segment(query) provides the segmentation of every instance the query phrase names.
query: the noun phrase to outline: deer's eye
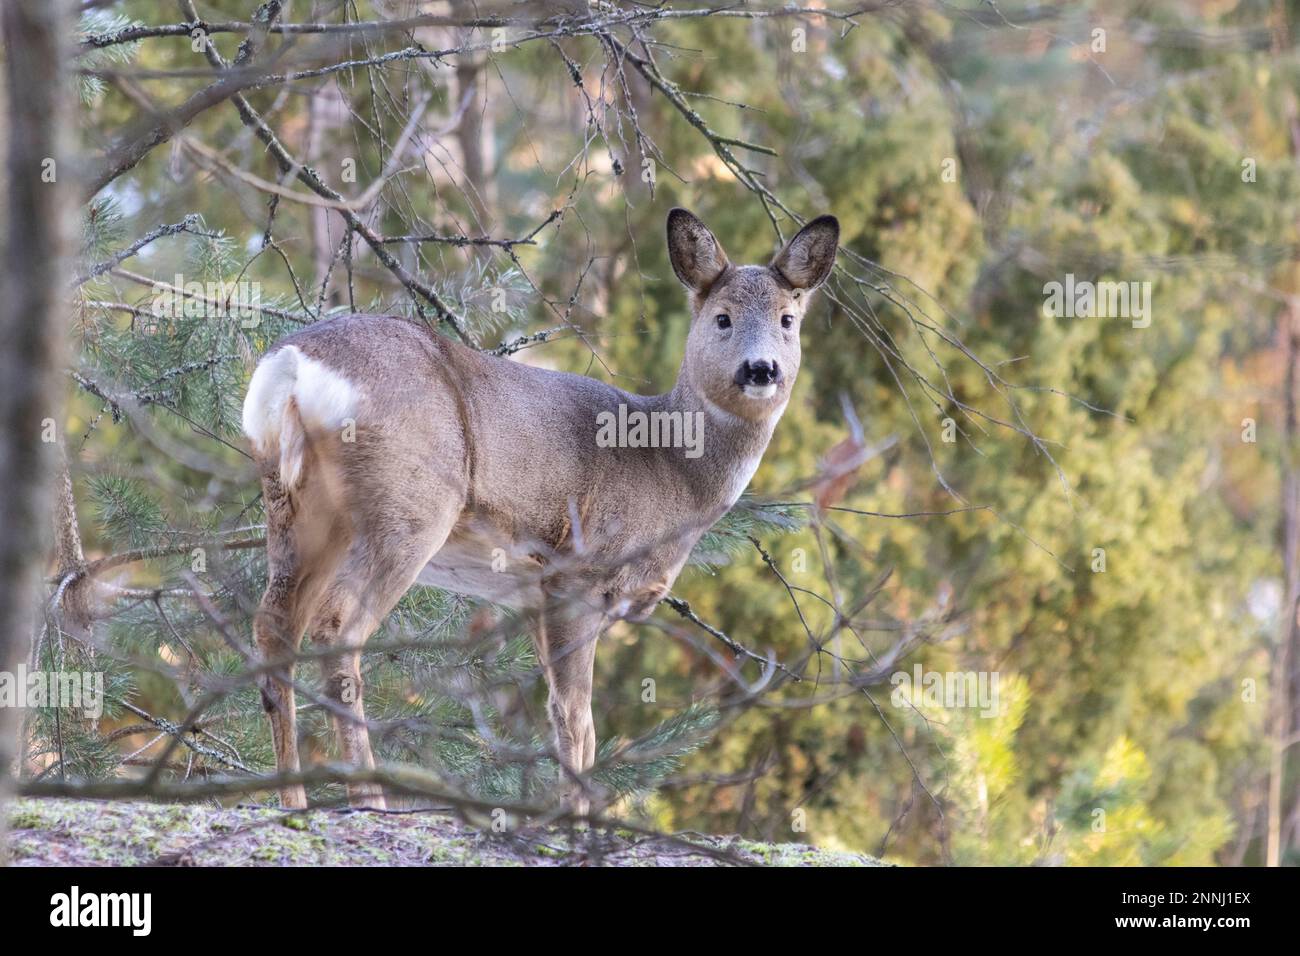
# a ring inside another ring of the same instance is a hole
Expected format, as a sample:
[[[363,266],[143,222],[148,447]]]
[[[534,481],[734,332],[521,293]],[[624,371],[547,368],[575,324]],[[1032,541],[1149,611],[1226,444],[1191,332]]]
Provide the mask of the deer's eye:
[[[724,330],[731,327],[731,320],[729,315],[725,314],[718,314],[715,320],[718,328]]]
[[[780,321],[783,328],[790,329],[793,324],[793,316],[788,314],[783,314]]]

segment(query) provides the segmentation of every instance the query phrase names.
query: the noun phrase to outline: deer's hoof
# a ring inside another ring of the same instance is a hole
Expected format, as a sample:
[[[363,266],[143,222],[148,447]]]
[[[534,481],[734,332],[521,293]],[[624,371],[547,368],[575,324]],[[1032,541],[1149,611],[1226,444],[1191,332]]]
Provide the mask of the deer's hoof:
[[[583,821],[592,814],[592,798],[594,794],[589,790],[579,788],[575,786],[563,790],[560,797],[560,808],[568,814],[574,820]],[[596,808],[598,813],[600,808],[598,803]]]

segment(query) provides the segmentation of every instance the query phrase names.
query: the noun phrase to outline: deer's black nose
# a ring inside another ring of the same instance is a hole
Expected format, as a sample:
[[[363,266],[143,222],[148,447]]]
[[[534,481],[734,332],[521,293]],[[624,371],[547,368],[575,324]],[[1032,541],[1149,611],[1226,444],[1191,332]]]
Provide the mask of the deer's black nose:
[[[778,368],[776,362],[770,362],[765,360],[751,361],[745,360],[737,371],[734,380],[736,384],[742,387],[749,385],[760,386],[775,384],[778,380]]]

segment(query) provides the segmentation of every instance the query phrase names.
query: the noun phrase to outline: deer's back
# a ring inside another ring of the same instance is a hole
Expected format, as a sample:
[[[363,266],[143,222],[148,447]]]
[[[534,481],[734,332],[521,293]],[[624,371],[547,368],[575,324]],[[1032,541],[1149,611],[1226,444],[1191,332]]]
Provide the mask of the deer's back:
[[[670,490],[682,478],[665,451],[596,447],[597,416],[625,404],[636,408],[653,401],[587,377],[537,368],[475,351],[406,319],[361,313],[320,322],[281,340],[269,354],[293,346],[355,389],[356,439],[337,456],[348,488],[348,504],[367,535],[402,537],[404,527],[418,527],[433,506],[455,505],[461,517],[426,581],[502,601],[507,595],[488,588],[506,584],[492,565],[494,555],[506,554],[511,568],[524,559],[529,575],[556,569],[560,557],[586,548],[593,567],[575,572],[597,590],[605,562],[639,565],[618,573],[617,589],[660,579],[677,563],[697,529],[681,525],[686,516],[669,514],[687,498]]]

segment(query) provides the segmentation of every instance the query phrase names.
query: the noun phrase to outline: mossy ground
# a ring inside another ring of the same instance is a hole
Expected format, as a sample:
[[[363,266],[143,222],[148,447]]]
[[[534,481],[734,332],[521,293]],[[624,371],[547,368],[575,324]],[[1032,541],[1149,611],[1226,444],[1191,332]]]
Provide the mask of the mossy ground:
[[[84,800],[22,799],[11,805],[9,815],[11,863],[20,866],[139,865],[256,866],[561,866],[568,865],[665,866],[759,865],[778,866],[876,866],[880,862],[864,855],[831,852],[804,845],[757,843],[733,837],[647,837],[633,832],[520,826],[499,833],[475,828],[439,811],[385,813],[321,810],[291,815],[273,808],[106,802]]]

